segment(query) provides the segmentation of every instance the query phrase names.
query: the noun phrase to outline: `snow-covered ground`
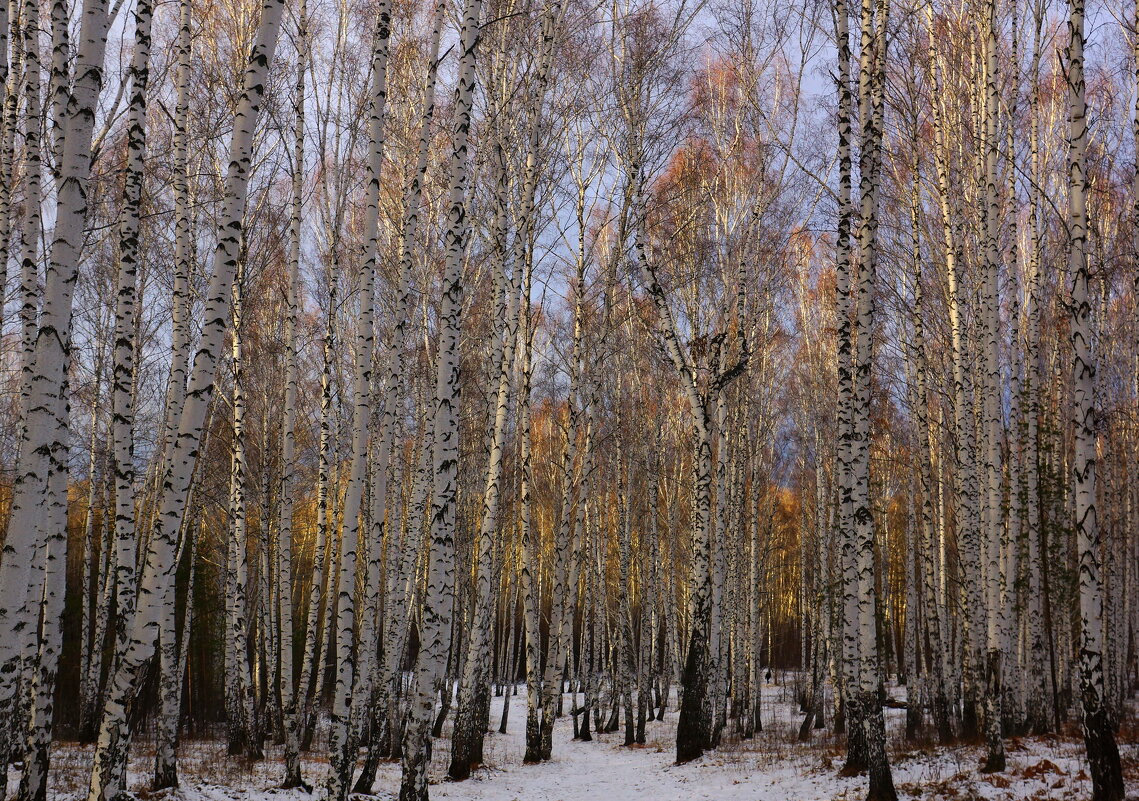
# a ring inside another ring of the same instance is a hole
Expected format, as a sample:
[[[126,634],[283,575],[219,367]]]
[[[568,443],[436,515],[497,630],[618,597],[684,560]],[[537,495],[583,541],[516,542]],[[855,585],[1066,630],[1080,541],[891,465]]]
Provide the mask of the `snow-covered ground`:
[[[646,746],[625,748],[622,732],[596,736],[591,743],[573,742],[570,719],[560,719],[555,729],[554,759],[541,765],[522,766],[525,697],[522,691],[512,699],[508,735],[488,734],[486,744],[487,765],[466,782],[452,784],[443,780],[450,748],[446,737],[434,745],[431,798],[479,801],[675,801],[710,799],[717,801],[815,801],[864,798],[866,778],[839,778],[843,750],[837,738],[817,730],[810,744],[795,743],[799,717],[788,685],[765,686],[764,733],[749,741],[737,741],[729,733],[720,749],[691,764],[674,765],[675,710],[649,728]],[[1066,801],[1090,797],[1090,783],[1082,757],[1082,745],[1075,737],[1015,738],[1008,740],[1009,768],[1003,774],[983,776],[978,771],[982,755],[979,748],[915,748],[902,742],[903,711],[888,709],[894,779],[901,798]],[[181,788],[171,796],[180,801],[307,801],[311,796],[299,790],[283,791],[273,788],[281,776],[280,749],[270,748],[267,760],[254,764],[225,757],[225,743],[212,740],[188,740],[181,745]],[[52,801],[74,801],[83,797],[92,749],[61,743],[53,752]],[[153,754],[144,738],[131,762],[132,788],[144,797]],[[1121,744],[1129,793],[1139,793],[1139,746],[1123,737]],[[374,787],[379,798],[391,798],[398,792],[399,764],[384,764]],[[304,764],[306,779],[320,788],[326,767],[319,740]],[[497,730],[502,698],[493,698],[491,716]]]

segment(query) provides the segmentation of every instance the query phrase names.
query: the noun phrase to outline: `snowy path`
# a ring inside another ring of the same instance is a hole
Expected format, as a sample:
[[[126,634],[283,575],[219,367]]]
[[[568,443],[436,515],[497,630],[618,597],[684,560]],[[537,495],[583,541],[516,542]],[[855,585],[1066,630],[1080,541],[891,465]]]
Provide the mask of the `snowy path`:
[[[521,693],[512,700],[508,735],[488,734],[486,745],[487,766],[463,783],[443,781],[450,745],[446,738],[437,742],[433,759],[431,797],[440,801],[813,801],[864,798],[865,778],[838,778],[842,751],[834,737],[819,733],[811,745],[794,743],[798,720],[788,686],[766,686],[765,732],[752,741],[728,744],[692,764],[675,766],[672,745],[677,714],[650,726],[645,747],[624,748],[622,732],[597,736],[591,743],[573,742],[569,718],[560,719],[555,729],[554,760],[540,765],[522,765],[525,698]],[[909,749],[899,740],[903,713],[888,709],[895,780],[901,798],[1060,801],[1091,797],[1078,741],[1071,739],[1009,741],[1009,771],[987,778],[978,773],[981,751],[967,746],[950,750]],[[184,786],[173,796],[180,801],[308,801],[321,795],[272,789],[280,777],[279,749],[270,749],[267,761],[251,765],[225,758],[223,742],[191,741],[184,744],[181,768]],[[53,766],[52,801],[82,800],[92,750],[60,743]],[[131,761],[132,789],[145,792],[151,757],[144,741]],[[383,764],[374,789],[380,799],[394,798],[398,790],[399,764]],[[305,762],[306,779],[320,786],[326,766],[316,749]],[[1134,743],[1121,746],[1126,765],[1139,766],[1139,748]],[[501,710],[501,698],[492,699],[492,723],[497,724]],[[1130,773],[1128,790],[1136,793],[1134,772]]]

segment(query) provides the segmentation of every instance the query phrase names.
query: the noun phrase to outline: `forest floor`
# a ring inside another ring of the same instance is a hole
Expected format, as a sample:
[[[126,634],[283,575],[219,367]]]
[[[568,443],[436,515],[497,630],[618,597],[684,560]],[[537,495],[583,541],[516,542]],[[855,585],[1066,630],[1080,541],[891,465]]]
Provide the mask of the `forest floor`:
[[[839,777],[844,752],[840,740],[825,731],[815,731],[810,743],[797,743],[799,717],[791,684],[768,684],[764,689],[763,733],[745,742],[726,735],[724,745],[700,760],[681,766],[674,765],[675,710],[649,727],[645,746],[623,747],[623,732],[597,735],[592,743],[574,742],[569,717],[557,721],[552,761],[540,765],[522,766],[525,713],[524,687],[511,700],[508,734],[497,734],[502,698],[493,698],[491,716],[496,731],[486,739],[486,765],[464,783],[443,781],[450,749],[447,737],[435,743],[431,774],[431,798],[440,801],[693,801],[822,801],[864,798],[867,779]],[[907,744],[903,739],[904,710],[886,709],[894,780],[901,799],[1066,801],[1090,798],[1091,790],[1081,740],[1074,729],[1063,736],[1008,739],[1008,768],[1003,774],[981,775],[982,749],[972,746],[945,748]],[[172,801],[306,801],[322,794],[274,789],[282,773],[280,748],[269,747],[266,760],[254,763],[226,757],[224,741],[187,739],[180,748],[181,789],[156,795],[145,792],[154,752],[145,737],[137,745],[130,767],[131,787],[142,798],[168,798]],[[50,801],[82,801],[92,757],[92,747],[60,742],[54,751]],[[1125,727],[1120,738],[1129,798],[1139,799],[1139,740],[1132,725]],[[398,795],[399,764],[383,764],[375,784],[377,797],[386,800]],[[320,788],[326,768],[319,741],[303,762],[306,779]]]

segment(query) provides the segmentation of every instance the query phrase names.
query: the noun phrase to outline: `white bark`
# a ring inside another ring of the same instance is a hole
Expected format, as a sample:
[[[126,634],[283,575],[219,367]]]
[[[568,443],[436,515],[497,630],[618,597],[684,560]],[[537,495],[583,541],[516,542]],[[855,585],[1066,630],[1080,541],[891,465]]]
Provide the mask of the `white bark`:
[[[226,679],[226,692],[231,717],[229,721],[231,750],[244,751],[250,759],[261,759],[260,734],[254,699],[255,687],[250,665],[249,644],[248,558],[247,503],[248,466],[246,449],[245,416],[246,406],[244,378],[242,319],[243,315],[244,265],[239,260],[232,292],[232,347],[231,354],[233,374],[232,407],[233,411],[229,509],[230,518],[227,541],[227,570],[226,591],[227,647],[231,649]]]
[[[888,0],[862,0],[858,85],[858,106],[861,131],[859,154],[860,226],[857,239],[858,255],[854,310],[857,323],[853,359],[851,530],[855,585],[843,587],[846,594],[854,590],[858,645],[857,688],[848,694],[852,725],[861,726],[870,781],[869,798],[878,801],[894,801],[896,795],[887,758],[883,713],[877,698],[880,677],[876,631],[875,534],[870,499],[870,387],[874,317],[874,279],[877,257],[878,216],[881,181],[882,116]]]
[[[300,768],[299,749],[298,687],[294,680],[293,609],[294,564],[293,557],[293,526],[296,461],[296,430],[298,379],[297,315],[301,300],[300,261],[302,241],[303,187],[305,159],[305,94],[308,65],[308,33],[307,2],[301,0],[297,15],[297,74],[294,99],[295,124],[294,129],[292,186],[285,330],[285,384],[281,455],[282,470],[279,515],[277,563],[278,582],[276,599],[280,631],[279,664],[280,688],[285,739],[283,787],[304,786]],[[319,579],[314,577],[314,586],[319,588]]]
[[[997,164],[998,150],[997,119],[999,102],[997,63],[997,21],[996,1],[988,3],[985,43],[985,94],[983,106],[985,204],[984,209],[985,261],[982,281],[983,333],[983,402],[986,492],[984,507],[985,526],[982,538],[983,576],[978,577],[985,587],[986,635],[985,678],[985,729],[988,752],[984,769],[991,772],[1005,770],[1004,741],[1001,736],[1002,652],[1000,637],[1003,616],[1000,594],[1001,577],[1000,556],[1004,529],[1001,488],[1002,469],[1001,456],[1002,423],[999,402],[1002,393],[998,345],[1000,314],[998,233],[1000,212],[997,189]]]
[[[40,599],[34,589],[41,586],[36,560],[41,539],[66,539],[68,435],[69,420],[67,375],[70,359],[72,300],[87,209],[86,190],[91,165],[90,148],[96,103],[102,80],[103,58],[108,20],[105,0],[96,0],[84,6],[71,95],[66,118],[55,121],[68,133],[61,158],[56,198],[55,227],[47,261],[39,322],[33,346],[34,367],[23,407],[25,420],[3,560],[0,564],[0,713],[6,712],[12,698],[21,658],[35,632],[29,612]]]
[[[127,128],[127,159],[119,224],[119,258],[115,315],[112,385],[112,435],[114,451],[115,589],[116,612],[114,626],[117,650],[123,648],[135,605],[137,548],[135,521],[134,404],[136,333],[138,325],[138,269],[141,202],[146,144],[145,127],[153,8],[149,0],[136,3],[134,15],[135,46],[129,75],[131,86]]]
[[[374,284],[379,244],[379,196],[384,147],[384,120],[387,96],[387,69],[390,32],[390,10],[386,0],[379,6],[373,46],[372,91],[369,108],[371,147],[366,169],[367,176],[365,234],[365,250],[360,267],[359,295],[361,304],[354,352],[355,366],[352,426],[352,447],[351,466],[344,504],[336,627],[337,665],[329,747],[330,763],[328,789],[330,801],[342,801],[347,797],[356,760],[356,744],[351,731],[351,708],[356,672],[354,647],[355,621],[355,581],[360,527],[362,523],[368,447],[368,429],[371,418],[371,387],[375,330],[374,321]]]
[[[477,566],[474,607],[452,740],[452,757],[449,775],[454,779],[466,779],[472,766],[483,763],[483,737],[489,721],[492,618],[494,607],[492,594],[496,584],[495,555],[509,390],[517,335],[521,269],[515,264],[513,277],[507,278],[506,226],[508,178],[501,144],[496,144],[496,167],[498,174],[495,199],[496,213],[495,233],[496,285],[499,289],[496,314],[498,319],[492,345],[492,376],[497,372],[498,380],[480,523],[477,541]]]
[[[421,629],[421,644],[416,666],[416,685],[410,707],[404,742],[403,771],[400,793],[400,801],[424,801],[428,798],[427,771],[431,752],[430,729],[436,686],[446,671],[450,639],[453,574],[454,527],[457,510],[459,373],[458,368],[462,305],[462,265],[471,226],[467,218],[466,197],[469,168],[468,141],[475,88],[475,51],[480,37],[481,0],[468,0],[464,10],[459,45],[458,83],[455,93],[447,208],[448,229],[444,239],[445,255],[442,296],[438,314],[438,352],[435,396],[434,487],[431,515],[426,594]]]
[[[1097,468],[1095,388],[1096,356],[1094,352],[1088,256],[1088,179],[1086,162],[1088,130],[1084,72],[1084,0],[1069,0],[1069,40],[1066,52],[1069,111],[1069,147],[1068,270],[1072,282],[1070,335],[1073,352],[1073,399],[1074,448],[1072,468],[1074,519],[1079,576],[1079,686],[1082,703],[1083,729],[1093,786],[1092,795],[1096,801],[1118,801],[1124,797],[1124,786],[1115,734],[1105,696],[1103,616],[1103,591],[1101,583],[1100,531],[1097,508]]]
[[[123,770],[128,746],[127,709],[139,689],[142,665],[153,655],[162,608],[172,603],[176,540],[185,506],[230,314],[230,295],[237,267],[240,236],[251,167],[253,136],[277,39],[283,8],[282,0],[266,0],[243,78],[243,87],[236,109],[224,203],[219,218],[219,238],[205,304],[205,325],[194,360],[186,401],[179,419],[176,437],[164,476],[161,506],[153,526],[146,561],[141,575],[139,601],[131,622],[129,640],[110,681],[107,702],[103,714],[88,796],[89,801],[116,801],[123,790]],[[64,148],[72,147],[68,137]]]

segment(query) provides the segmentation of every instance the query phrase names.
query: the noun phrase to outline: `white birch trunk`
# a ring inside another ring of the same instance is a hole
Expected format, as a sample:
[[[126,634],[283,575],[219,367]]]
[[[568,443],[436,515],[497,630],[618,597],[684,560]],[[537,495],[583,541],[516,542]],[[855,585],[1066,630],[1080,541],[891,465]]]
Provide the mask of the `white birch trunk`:
[[[61,156],[56,196],[55,227],[47,261],[38,328],[33,345],[34,371],[22,408],[25,420],[3,560],[0,564],[0,714],[8,713],[22,657],[35,632],[30,609],[41,600],[34,589],[42,586],[37,566],[40,538],[66,542],[69,423],[67,373],[70,363],[72,300],[87,209],[86,191],[91,164],[90,147],[96,104],[101,85],[106,31],[108,23],[106,1],[96,0],[84,7],[67,117],[55,121],[68,132]],[[54,693],[54,670],[41,678],[43,693]],[[63,588],[47,590],[62,602]],[[62,581],[62,573],[50,565],[49,569]],[[61,562],[64,554],[59,551],[54,561]]]
[[[293,542],[293,526],[296,461],[296,428],[298,381],[297,315],[301,300],[300,261],[302,242],[303,185],[305,159],[305,97],[309,42],[306,0],[301,0],[297,14],[297,74],[294,99],[295,123],[294,127],[292,187],[285,330],[285,385],[281,459],[282,466],[277,559],[278,585],[277,596],[280,646],[278,657],[284,733],[284,788],[305,787],[300,765],[300,725],[298,713],[298,687],[294,680],[293,614],[292,602],[294,581]],[[314,578],[314,586],[319,588],[319,578]]]
[[[135,46],[129,75],[131,86],[127,128],[127,157],[119,226],[119,255],[113,352],[112,395],[112,435],[114,451],[115,589],[115,638],[117,651],[124,647],[130,621],[135,607],[137,546],[135,522],[134,403],[136,332],[138,324],[138,269],[141,202],[146,144],[145,124],[153,8],[149,0],[143,0],[136,5],[134,16]]]
[[[474,608],[452,739],[452,755],[448,776],[454,780],[467,779],[472,768],[483,762],[483,739],[489,720],[492,645],[491,641],[494,605],[496,535],[498,528],[499,502],[510,383],[517,337],[521,269],[515,264],[513,277],[507,277],[507,202],[508,178],[501,144],[496,144],[496,166],[498,173],[495,198],[496,216],[495,233],[496,281],[501,290],[496,302],[499,321],[492,345],[492,375],[497,371],[498,379],[482,509],[477,540],[477,570]]]
[[[1079,686],[1082,704],[1084,737],[1092,780],[1093,801],[1120,801],[1124,796],[1124,785],[1111,712],[1106,704],[1103,625],[1103,595],[1100,572],[1100,531],[1097,513],[1096,414],[1094,393],[1096,372],[1089,286],[1088,241],[1088,179],[1086,161],[1088,130],[1084,70],[1084,0],[1069,0],[1068,45],[1065,52],[1069,95],[1069,153],[1068,266],[1071,282],[1071,340],[1073,351],[1073,405],[1074,449],[1072,471],[1074,518],[1079,575]]]
[[[397,547],[397,538],[390,535],[400,531],[400,522],[389,513],[386,481],[389,464],[395,451],[396,415],[400,387],[405,379],[405,352],[408,336],[407,326],[414,260],[413,249],[418,228],[431,139],[431,125],[434,118],[440,44],[446,4],[436,5],[420,119],[416,166],[405,187],[403,195],[404,214],[401,227],[399,275],[394,319],[395,323],[388,350],[388,371],[381,414],[380,437],[384,445],[376,472],[383,484],[374,489],[379,507],[375,507],[374,518],[388,521],[388,596],[385,605],[383,660],[376,683],[375,708],[379,714],[386,715],[384,736],[378,737],[375,731],[355,792],[370,792],[381,750],[390,745],[399,748],[398,719],[388,711],[393,697],[391,691],[403,650],[402,641],[411,618],[409,606],[414,576],[413,564],[419,549],[419,520],[413,521],[412,534]]]
[[[988,4],[985,43],[985,93],[983,107],[985,204],[984,209],[985,259],[982,285],[984,373],[983,394],[986,494],[984,507],[985,527],[983,534],[983,576],[977,577],[984,583],[986,617],[985,696],[985,731],[987,750],[984,772],[999,772],[1005,769],[1005,753],[1001,734],[1002,652],[1000,637],[1003,616],[1000,595],[1000,554],[1004,528],[1001,488],[1002,465],[1000,457],[1002,428],[999,401],[1002,392],[998,349],[1000,300],[998,281],[1000,268],[998,242],[1000,212],[996,182],[998,147],[997,124],[999,98],[997,66],[997,31],[996,4],[994,0]]]
[[[0,109],[0,295],[6,291],[8,280],[8,262],[11,249],[11,236],[13,180],[15,169],[15,138],[17,123],[19,91],[7,91],[10,73],[19,76],[22,70],[22,48],[20,43],[18,0],[0,0],[0,87],[4,87],[5,101]],[[0,331],[4,322],[4,311],[0,303]]]
[[[248,468],[246,448],[245,420],[246,402],[245,398],[242,330],[244,279],[244,264],[239,261],[232,291],[233,436],[230,481],[228,549],[229,576],[227,582],[228,630],[227,643],[232,649],[232,669],[227,675],[227,685],[232,696],[232,710],[238,719],[228,721],[231,731],[231,749],[235,745],[251,759],[262,759],[261,736],[256,715],[254,677],[251,670],[249,648],[248,594],[249,554],[247,523],[247,500]]]
[[[105,357],[105,349],[101,344],[97,351],[94,372],[94,383],[90,422],[87,507],[84,519],[84,536],[80,610],[79,707],[80,739],[86,739],[92,735],[93,717],[96,704],[98,669],[92,666],[101,664],[101,644],[99,640],[92,641],[92,615],[91,592],[93,583],[98,589],[103,574],[95,560],[95,539],[98,534],[95,524],[95,506],[101,499],[97,490],[98,483],[96,479],[100,426],[99,418],[103,365]],[[105,561],[105,549],[101,554],[101,561]]]
[[[280,0],[265,0],[257,35],[247,63],[230,145],[225,200],[219,219],[219,239],[205,305],[205,324],[194,360],[190,382],[164,478],[161,506],[154,523],[141,580],[139,599],[131,624],[129,640],[110,681],[107,701],[103,714],[88,795],[89,801],[116,801],[124,790],[123,777],[128,745],[127,708],[139,690],[142,666],[153,656],[161,609],[172,602],[176,543],[217,370],[230,312],[230,297],[237,266],[240,237],[252,159],[253,137],[280,26],[283,4]],[[72,146],[67,138],[65,148]]]
[[[451,621],[451,591],[454,573],[453,556],[457,495],[458,463],[459,342],[462,307],[462,265],[471,226],[467,218],[466,197],[469,168],[468,140],[475,89],[475,52],[480,36],[482,0],[468,0],[464,11],[459,46],[458,84],[455,93],[448,198],[448,227],[444,242],[446,252],[441,303],[439,310],[438,352],[435,396],[434,489],[431,514],[426,595],[421,630],[421,645],[416,664],[416,685],[410,707],[405,736],[400,801],[425,801],[428,797],[427,771],[431,752],[430,727],[437,683],[443,678],[447,666]]]
[[[330,758],[328,793],[331,801],[344,801],[349,791],[357,754],[356,742],[351,730],[352,703],[356,679],[355,622],[355,582],[367,463],[369,425],[371,418],[371,387],[375,331],[374,320],[374,285],[379,243],[379,197],[384,148],[384,123],[387,95],[387,70],[390,33],[390,7],[386,1],[379,6],[373,45],[372,72],[372,91],[368,110],[371,147],[366,169],[367,176],[365,234],[365,250],[360,266],[359,292],[361,305],[354,354],[355,362],[351,466],[344,504],[336,630],[336,675],[329,746]]]
[[[875,543],[874,524],[870,502],[870,386],[874,316],[874,276],[876,267],[878,215],[881,180],[882,115],[888,0],[862,0],[859,64],[859,120],[861,127],[859,169],[861,226],[858,235],[858,261],[855,312],[857,324],[853,360],[852,449],[852,520],[858,644],[857,692],[848,695],[853,725],[862,726],[869,781],[868,798],[872,801],[895,801],[896,796],[886,751],[886,738],[882,710],[877,698],[880,678],[876,629]]]

